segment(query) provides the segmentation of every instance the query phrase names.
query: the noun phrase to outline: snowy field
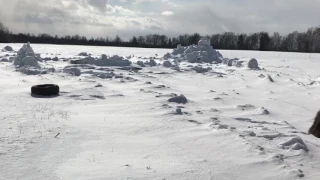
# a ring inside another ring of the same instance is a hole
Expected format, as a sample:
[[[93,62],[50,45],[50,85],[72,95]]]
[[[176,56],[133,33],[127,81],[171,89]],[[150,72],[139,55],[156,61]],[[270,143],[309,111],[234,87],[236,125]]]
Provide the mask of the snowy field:
[[[99,57],[103,54],[110,55],[129,56],[134,65],[138,60],[149,60],[151,56],[158,62],[163,62],[162,57],[171,49],[151,49],[102,47],[45,45],[31,44],[35,53],[39,53],[42,59],[58,57],[58,61],[41,62],[46,66],[55,68],[55,72],[37,75],[26,75],[17,71],[11,62],[0,62],[0,180],[57,180],[119,180],[129,179],[188,180],[275,180],[309,179],[320,180],[320,140],[306,133],[319,109],[320,93],[320,80],[319,76],[320,54],[311,54],[241,51],[219,51],[226,58],[238,58],[246,62],[252,58],[257,58],[261,70],[250,70],[246,66],[240,67],[228,66],[224,64],[205,64],[213,69],[204,73],[197,73],[187,68],[196,64],[181,61],[180,67],[185,70],[179,71],[159,65],[154,67],[147,66],[138,71],[130,71],[113,67],[77,66],[81,71],[81,76],[74,76],[63,72],[63,68],[70,65],[69,60],[80,58],[78,54],[82,52],[91,53],[93,57]],[[30,97],[30,86],[43,83],[52,83],[60,85],[60,96],[49,98]],[[1,52],[6,45],[12,46],[15,51],[19,50],[23,44],[0,44],[0,60],[5,57],[14,57],[17,52]],[[173,93],[186,96],[189,102],[183,105],[167,101],[173,97]],[[114,72],[111,79],[104,72]],[[272,78],[274,82],[269,81],[268,75]]]

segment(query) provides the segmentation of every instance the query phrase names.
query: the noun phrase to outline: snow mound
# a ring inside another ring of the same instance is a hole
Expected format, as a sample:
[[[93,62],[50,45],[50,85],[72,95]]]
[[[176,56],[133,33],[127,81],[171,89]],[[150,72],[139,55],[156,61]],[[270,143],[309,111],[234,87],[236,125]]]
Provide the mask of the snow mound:
[[[5,46],[3,49],[3,50],[11,52],[12,51],[14,51],[12,47],[10,46]]]
[[[290,139],[285,142],[281,143],[280,146],[285,149],[298,150],[305,150],[307,152],[309,151],[306,145],[303,140],[300,137],[296,136],[298,137],[294,137]]]
[[[65,67],[63,70],[64,73],[70,74],[76,76],[80,76],[81,74],[81,73],[80,69],[79,69],[75,67]]]
[[[30,66],[36,68],[41,68],[38,62],[39,59],[40,61],[39,57],[37,57],[32,48],[30,45],[29,41],[28,43],[23,45],[23,46],[17,53],[17,55],[14,60],[14,65],[21,67],[26,66]]]
[[[177,58],[181,61],[187,61],[191,63],[204,63],[202,62],[209,63],[221,63],[223,58],[221,54],[213,48],[214,47],[210,45],[210,40],[206,38],[202,38],[198,43],[198,45],[193,45],[185,47],[181,46],[180,44],[175,48],[171,54],[167,54],[162,58],[164,59],[168,59],[172,57],[176,57]]]
[[[260,69],[258,65],[258,61],[255,59],[253,58],[249,60],[248,64],[248,68],[251,69]]]
[[[102,53],[101,58],[96,59],[90,56],[83,58],[84,59],[74,60],[70,61],[71,64],[87,64],[99,66],[130,66],[132,62],[128,60],[124,59],[124,58],[117,55],[111,56],[113,57],[108,57],[107,55],[103,54]]]

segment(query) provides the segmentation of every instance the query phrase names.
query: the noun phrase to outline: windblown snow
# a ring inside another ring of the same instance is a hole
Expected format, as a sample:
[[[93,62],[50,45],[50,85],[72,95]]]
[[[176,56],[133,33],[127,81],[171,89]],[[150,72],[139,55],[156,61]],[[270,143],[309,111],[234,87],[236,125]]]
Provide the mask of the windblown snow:
[[[306,133],[311,125],[318,109],[320,88],[318,67],[320,60],[320,54],[311,54],[241,51],[218,51],[211,45],[208,39],[203,38],[195,45],[185,47],[178,45],[174,50],[104,47],[41,45],[37,44],[0,44],[0,74],[1,78],[0,85],[0,180],[21,179],[25,180],[44,179],[157,179],[161,180],[178,179],[227,179],[262,180],[277,179],[282,180],[303,179],[318,180],[320,176],[320,140]],[[60,96],[48,98],[37,98],[30,96],[30,89],[32,85],[52,83],[60,86]]]

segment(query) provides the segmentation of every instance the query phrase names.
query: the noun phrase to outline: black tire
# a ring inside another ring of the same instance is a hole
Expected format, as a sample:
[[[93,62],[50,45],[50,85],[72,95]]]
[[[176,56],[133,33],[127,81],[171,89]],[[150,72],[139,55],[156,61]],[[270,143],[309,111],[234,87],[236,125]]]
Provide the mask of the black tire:
[[[54,96],[59,95],[59,86],[54,84],[41,84],[43,85],[38,85],[32,86],[31,90],[31,94],[33,95],[48,96]]]

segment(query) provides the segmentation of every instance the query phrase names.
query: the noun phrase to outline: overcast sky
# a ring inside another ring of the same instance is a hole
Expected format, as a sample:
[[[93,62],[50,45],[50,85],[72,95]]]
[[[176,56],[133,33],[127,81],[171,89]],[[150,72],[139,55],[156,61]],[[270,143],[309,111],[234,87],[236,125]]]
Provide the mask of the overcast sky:
[[[243,32],[247,33],[265,31],[272,33],[274,32],[287,33],[297,30],[304,31],[308,28],[320,25],[320,0],[0,0],[0,19],[11,31],[16,32],[45,33],[63,35],[69,34],[70,35],[77,34],[92,37],[105,36],[113,37],[118,34],[125,39],[134,35],[145,35],[150,33],[165,34],[171,36],[186,33],[192,33],[197,32],[203,34],[210,34],[228,31],[240,33]]]

